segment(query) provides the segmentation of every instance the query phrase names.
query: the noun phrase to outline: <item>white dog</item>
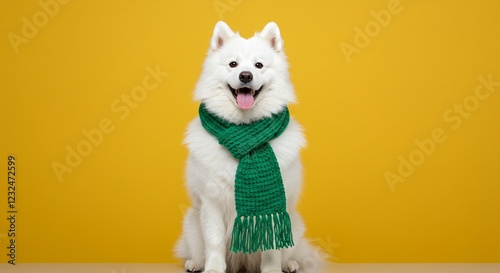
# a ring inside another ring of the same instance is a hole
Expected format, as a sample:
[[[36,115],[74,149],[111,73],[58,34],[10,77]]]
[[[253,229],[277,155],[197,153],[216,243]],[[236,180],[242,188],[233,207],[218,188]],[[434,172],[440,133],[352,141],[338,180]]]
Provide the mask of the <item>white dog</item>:
[[[291,218],[294,246],[277,250],[258,251],[250,254],[235,253],[229,250],[233,225],[236,216],[234,187],[235,175],[239,161],[203,127],[200,118],[196,118],[188,127],[185,143],[189,150],[189,158],[187,164],[187,185],[193,206],[188,211],[183,224],[183,233],[176,247],[176,255],[185,261],[185,268],[189,271],[203,271],[209,273],[238,272],[243,271],[251,273],[312,272],[319,272],[322,257],[303,237],[305,227],[296,209],[296,205],[301,188],[301,163],[298,151],[306,144],[300,125],[291,118],[288,125],[282,134],[269,142],[277,158],[281,172],[286,195],[287,210]],[[244,39],[232,31],[226,23],[218,22],[215,27],[207,57],[195,91],[195,99],[205,104],[207,110],[229,122],[237,124],[250,123],[280,112],[289,104],[295,102],[295,94],[289,78],[288,67],[278,26],[272,22],[267,24],[261,32],[248,39]]]

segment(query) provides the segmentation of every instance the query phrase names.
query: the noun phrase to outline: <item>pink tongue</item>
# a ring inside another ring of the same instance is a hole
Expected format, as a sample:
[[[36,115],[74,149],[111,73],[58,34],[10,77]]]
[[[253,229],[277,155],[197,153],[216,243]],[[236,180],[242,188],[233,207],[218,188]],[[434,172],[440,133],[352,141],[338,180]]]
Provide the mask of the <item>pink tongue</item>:
[[[244,110],[251,108],[254,102],[254,97],[250,94],[252,93],[239,93],[237,96],[237,102],[241,109],[242,108]]]

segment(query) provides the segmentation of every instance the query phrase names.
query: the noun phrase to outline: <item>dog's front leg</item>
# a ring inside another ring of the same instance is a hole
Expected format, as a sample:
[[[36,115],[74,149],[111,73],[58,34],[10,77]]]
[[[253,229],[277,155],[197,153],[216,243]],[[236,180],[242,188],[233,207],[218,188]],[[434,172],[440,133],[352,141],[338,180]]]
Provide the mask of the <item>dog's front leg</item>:
[[[205,243],[205,254],[206,260],[204,273],[224,273],[226,269],[226,264],[225,259],[226,249],[225,238],[226,228],[224,225],[222,211],[217,205],[213,199],[206,198],[202,201],[201,212],[201,216],[202,230]]]
[[[279,250],[267,250],[269,251],[265,251],[261,252],[261,272],[264,273],[281,273],[281,251]]]

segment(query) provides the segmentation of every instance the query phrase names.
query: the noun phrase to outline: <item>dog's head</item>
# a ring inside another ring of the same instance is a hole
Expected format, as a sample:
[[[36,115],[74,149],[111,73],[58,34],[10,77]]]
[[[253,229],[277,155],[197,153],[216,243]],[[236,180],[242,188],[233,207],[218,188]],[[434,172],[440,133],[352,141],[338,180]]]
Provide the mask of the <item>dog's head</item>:
[[[288,66],[283,49],[283,43],[278,26],[273,22],[267,24],[261,32],[248,39],[241,38],[238,33],[234,33],[225,22],[220,21],[216,24],[212,38],[208,55],[204,64],[201,76],[196,87],[195,99],[202,101],[211,112],[233,123],[247,123],[280,112],[286,105],[295,101],[294,91],[289,79]]]

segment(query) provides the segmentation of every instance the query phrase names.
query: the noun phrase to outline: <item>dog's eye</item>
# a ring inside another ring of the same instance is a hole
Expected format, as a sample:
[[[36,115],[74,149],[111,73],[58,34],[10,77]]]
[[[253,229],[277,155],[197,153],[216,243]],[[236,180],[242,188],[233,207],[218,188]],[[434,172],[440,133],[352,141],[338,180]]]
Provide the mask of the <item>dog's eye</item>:
[[[263,68],[263,64],[259,62],[257,62],[256,64],[255,62],[255,67],[259,69]]]
[[[229,66],[232,68],[237,67],[238,63],[234,61],[233,61],[229,63]]]

